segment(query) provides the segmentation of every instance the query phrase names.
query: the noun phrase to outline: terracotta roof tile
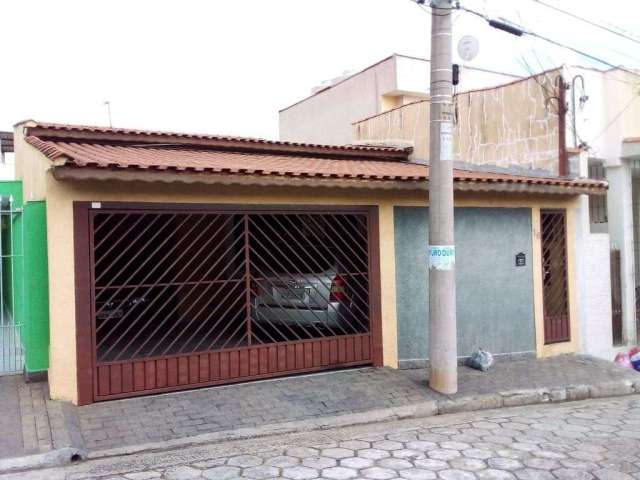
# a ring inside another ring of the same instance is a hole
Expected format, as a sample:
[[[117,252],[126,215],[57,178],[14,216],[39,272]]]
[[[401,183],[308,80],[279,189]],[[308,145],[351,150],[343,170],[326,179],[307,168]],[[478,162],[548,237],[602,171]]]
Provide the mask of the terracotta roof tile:
[[[55,161],[56,166],[73,167],[92,167],[102,169],[133,169],[149,171],[172,171],[240,175],[343,179],[354,179],[378,182],[392,181],[409,182],[419,182],[428,180],[428,169],[425,165],[395,160],[370,158],[368,153],[384,151],[407,153],[397,149],[378,149],[371,147],[363,147],[362,155],[355,155],[353,150],[342,156],[336,154],[341,148],[356,149],[360,147],[311,146],[301,143],[285,151],[262,150],[243,151],[244,142],[255,142],[251,139],[232,140],[240,146],[234,151],[230,145],[221,148],[204,145],[153,143],[149,140],[153,136],[163,136],[168,138],[175,134],[94,127],[82,127],[39,124],[34,127],[28,127],[26,141]],[[607,183],[586,179],[547,178],[480,171],[454,170],[454,178],[457,183],[547,185],[560,187],[604,190]],[[88,135],[55,137],[57,131],[108,133],[108,137],[101,136],[92,140]],[[128,139],[131,132],[145,137],[146,143],[133,142]],[[207,139],[218,139],[227,137],[207,136]],[[329,158],[323,154],[324,149],[330,152]],[[117,141],[125,136],[127,141]],[[269,142],[273,146],[281,143]]]
[[[50,123],[33,123],[26,127],[28,133],[43,139],[48,138],[73,138],[79,140],[93,139],[103,141],[125,141],[132,144],[138,143],[161,146],[182,145],[207,146],[211,147],[230,146],[236,148],[274,150],[312,152],[323,155],[359,155],[378,158],[405,160],[412,151],[412,147],[400,148],[388,146],[350,145],[327,145],[280,141],[276,141],[258,138],[190,133],[168,132],[122,128],[113,128],[96,126],[73,125]]]

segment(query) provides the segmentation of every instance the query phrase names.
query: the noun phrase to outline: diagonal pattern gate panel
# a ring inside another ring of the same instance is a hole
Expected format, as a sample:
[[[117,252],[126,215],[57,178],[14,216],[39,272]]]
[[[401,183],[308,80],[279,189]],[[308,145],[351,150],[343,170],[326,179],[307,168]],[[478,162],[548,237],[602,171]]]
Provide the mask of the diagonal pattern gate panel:
[[[93,348],[94,354],[94,400],[100,400],[345,366],[372,364],[372,303],[370,219],[369,209],[337,211],[260,211],[188,209],[103,209],[89,210]]]
[[[566,232],[566,212],[558,210],[541,210],[541,235],[542,257],[543,283],[544,331],[545,344],[564,342],[570,340],[570,331],[568,293]]]

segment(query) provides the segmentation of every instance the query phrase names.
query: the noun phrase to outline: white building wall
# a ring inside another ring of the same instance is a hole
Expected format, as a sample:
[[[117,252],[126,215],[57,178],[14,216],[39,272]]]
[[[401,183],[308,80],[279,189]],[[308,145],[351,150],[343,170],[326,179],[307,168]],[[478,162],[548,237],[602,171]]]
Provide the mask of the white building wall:
[[[582,196],[578,212],[579,218],[577,232],[576,252],[578,259],[576,263],[577,269],[577,310],[580,322],[580,341],[582,353],[586,353],[610,360],[613,359],[612,317],[610,272],[610,239],[608,233],[591,233],[589,222],[589,205],[587,196]]]
[[[607,167],[606,173],[609,184],[608,205],[608,221],[611,247],[620,249],[621,261],[621,278],[623,325],[623,339],[626,344],[632,344],[636,343],[635,272],[634,233],[632,194],[632,177],[630,168],[624,161],[621,165]]]
[[[580,352],[612,360],[613,347],[611,291],[610,272],[610,239],[608,233],[592,233],[590,224],[589,199],[587,195],[581,195],[576,212],[576,249],[575,247],[577,289],[576,293],[578,322],[580,329],[579,334]],[[588,154],[584,152],[572,159],[578,165],[580,177],[587,177]]]

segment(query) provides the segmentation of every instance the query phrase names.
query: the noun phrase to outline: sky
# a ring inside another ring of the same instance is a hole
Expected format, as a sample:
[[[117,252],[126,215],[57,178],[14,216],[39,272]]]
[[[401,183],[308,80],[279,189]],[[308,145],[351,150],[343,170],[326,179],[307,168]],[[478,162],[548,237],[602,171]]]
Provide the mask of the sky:
[[[428,58],[430,15],[410,0],[112,0],[108,1],[66,0],[3,0],[0,12],[0,130],[10,130],[15,123],[28,118],[51,122],[108,126],[106,100],[111,104],[113,126],[134,128],[278,138],[278,111],[308,95],[311,88],[332,77],[363,68],[395,52]],[[557,13],[533,0],[460,0],[463,5],[493,17],[503,17],[526,28],[581,49],[614,63],[640,68],[640,45]],[[454,44],[461,35],[473,35],[480,41],[479,55],[467,65],[524,74],[565,63],[601,66],[570,52],[529,37],[518,38],[490,28],[486,22],[467,13],[456,13],[454,20]],[[620,0],[603,9],[601,0],[543,0],[591,19],[638,33],[639,0]]]

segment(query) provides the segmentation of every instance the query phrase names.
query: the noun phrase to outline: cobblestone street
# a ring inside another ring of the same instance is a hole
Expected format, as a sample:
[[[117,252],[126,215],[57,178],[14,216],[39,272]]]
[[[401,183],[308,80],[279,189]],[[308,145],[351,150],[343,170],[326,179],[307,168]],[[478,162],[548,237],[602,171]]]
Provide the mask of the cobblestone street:
[[[158,478],[175,480],[204,478],[213,480],[282,478],[293,480],[329,479],[484,480],[488,479],[549,480],[625,480],[640,479],[640,400],[636,395],[622,398],[585,401],[560,405],[531,406],[396,422],[313,433],[274,437],[215,445],[196,449],[110,459],[59,469],[2,477],[7,478],[83,479],[88,478],[141,480]]]

